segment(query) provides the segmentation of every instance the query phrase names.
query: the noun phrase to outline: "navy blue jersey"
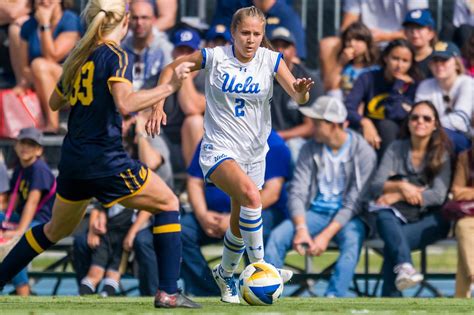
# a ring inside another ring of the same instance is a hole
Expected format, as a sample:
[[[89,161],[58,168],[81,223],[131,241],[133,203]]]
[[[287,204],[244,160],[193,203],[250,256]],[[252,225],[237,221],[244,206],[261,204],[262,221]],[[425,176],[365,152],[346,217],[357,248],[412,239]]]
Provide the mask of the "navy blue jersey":
[[[41,193],[40,201],[48,195],[53,185],[55,178],[47,164],[41,159],[37,159],[33,164],[26,168],[22,168],[20,164],[15,169],[12,177],[10,183],[11,190],[13,190],[20,174],[21,169],[23,172],[18,189],[17,205],[15,211],[20,215],[21,215],[28,198],[29,193],[34,190],[39,190]],[[53,203],[55,198],[51,197],[35,214],[34,219],[43,223],[49,221],[51,217]]]
[[[125,51],[114,44],[107,42],[99,46],[91,55],[81,69],[80,77],[76,81],[73,92],[68,100],[71,106],[68,124],[68,132],[63,143],[60,163],[58,168],[63,178],[80,179],[88,179],[111,176],[122,172],[128,168],[132,168],[135,164],[124,150],[122,143],[122,118],[115,105],[111,91],[110,83],[114,81],[127,82],[131,84],[132,78],[132,62]],[[59,94],[63,93],[61,81],[55,89]]]

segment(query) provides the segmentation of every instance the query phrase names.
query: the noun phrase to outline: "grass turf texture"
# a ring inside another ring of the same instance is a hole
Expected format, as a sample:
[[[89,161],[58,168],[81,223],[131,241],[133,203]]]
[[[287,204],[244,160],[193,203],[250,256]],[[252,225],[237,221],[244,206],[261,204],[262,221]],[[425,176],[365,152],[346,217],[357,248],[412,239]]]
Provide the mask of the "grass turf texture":
[[[0,314],[82,314],[91,315],[114,314],[143,314],[160,313],[185,314],[190,313],[213,314],[291,314],[415,314],[472,314],[474,310],[473,300],[467,299],[392,299],[370,298],[344,299],[306,298],[283,298],[276,304],[272,306],[262,306],[258,307],[245,305],[230,305],[219,302],[217,298],[200,298],[194,299],[203,305],[203,309],[193,310],[176,309],[172,310],[162,309],[155,309],[152,303],[154,298],[110,298],[104,299],[96,296],[90,297],[30,297],[24,298],[18,297],[0,296]]]

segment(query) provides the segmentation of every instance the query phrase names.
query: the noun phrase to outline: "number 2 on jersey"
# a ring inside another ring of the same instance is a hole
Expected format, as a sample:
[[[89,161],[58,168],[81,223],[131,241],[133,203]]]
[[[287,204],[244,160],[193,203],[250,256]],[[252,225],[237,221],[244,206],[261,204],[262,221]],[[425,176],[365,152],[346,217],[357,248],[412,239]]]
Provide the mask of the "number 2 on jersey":
[[[93,99],[93,76],[95,67],[94,62],[90,61],[85,64],[82,67],[79,75],[75,82],[74,86],[74,90],[71,95],[70,102],[71,106],[75,106],[78,100],[79,100],[83,106],[88,106],[92,103]]]
[[[240,98],[238,98],[236,99],[235,112],[235,116],[237,117],[241,117],[245,116],[245,112],[243,108],[244,108],[245,104],[245,100]]]

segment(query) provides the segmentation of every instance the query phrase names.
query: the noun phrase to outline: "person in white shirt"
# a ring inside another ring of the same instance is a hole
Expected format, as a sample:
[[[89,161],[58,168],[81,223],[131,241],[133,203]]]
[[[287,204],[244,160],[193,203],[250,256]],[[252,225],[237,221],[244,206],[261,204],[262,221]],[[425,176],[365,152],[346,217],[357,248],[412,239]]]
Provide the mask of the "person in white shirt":
[[[474,82],[472,78],[464,74],[464,68],[460,56],[460,51],[454,43],[448,42],[438,42],[435,46],[432,54],[430,58],[429,66],[434,78],[423,80],[418,87],[415,98],[415,102],[422,101],[429,101],[433,103],[437,110],[440,117],[441,123],[452,142],[456,153],[458,153],[470,147],[471,143],[469,135],[471,131],[471,124],[474,102]]]
[[[210,181],[229,195],[232,199],[231,224],[224,238],[224,248],[222,262],[213,269],[213,274],[221,291],[221,300],[230,303],[240,303],[233,276],[245,247],[251,263],[263,261],[264,253],[263,246],[260,190],[264,182],[265,164],[265,156],[268,150],[267,139],[271,130],[270,100],[272,96],[274,77],[290,96],[299,104],[307,103],[309,96],[309,91],[314,83],[310,78],[295,79],[282,59],[282,54],[268,49],[268,41],[265,36],[265,16],[257,7],[247,7],[239,10],[234,14],[231,26],[233,46],[206,48],[175,61],[163,71],[159,83],[171,80],[173,69],[183,62],[191,62],[195,64],[190,71],[202,69],[206,72],[206,107],[204,121],[205,131],[201,147],[200,164],[206,181]],[[159,132],[159,124],[166,121],[160,102],[155,108],[147,124],[147,131],[152,134]],[[290,271],[280,270],[283,280],[287,280],[292,276]]]

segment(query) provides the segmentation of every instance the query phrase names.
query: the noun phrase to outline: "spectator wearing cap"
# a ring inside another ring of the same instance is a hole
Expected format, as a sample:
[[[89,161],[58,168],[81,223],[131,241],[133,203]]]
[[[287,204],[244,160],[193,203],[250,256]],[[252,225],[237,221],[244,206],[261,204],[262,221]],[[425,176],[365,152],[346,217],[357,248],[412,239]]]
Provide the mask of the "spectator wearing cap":
[[[82,32],[82,27],[79,17],[73,12],[67,9],[72,7],[72,3],[70,0],[58,1],[43,1],[35,0],[33,8],[34,14],[22,25],[21,34],[22,41],[20,49],[17,53],[22,72],[21,78],[17,83],[15,90],[18,94],[22,94],[26,88],[33,87],[37,94],[46,119],[45,122],[44,131],[55,133],[59,132],[59,112],[51,110],[49,106],[49,100],[54,88],[62,73],[62,67],[61,65],[79,40]]]
[[[303,114],[313,120],[314,128],[313,139],[309,140],[302,148],[289,189],[289,200],[288,205],[291,218],[283,222],[273,230],[265,248],[265,261],[281,269],[287,252],[292,248],[302,255],[306,254],[318,256],[325,252],[331,239],[339,246],[339,256],[325,293],[326,296],[337,297],[346,297],[358,261],[361,248],[367,229],[361,214],[363,209],[361,200],[369,180],[376,166],[376,153],[360,134],[344,128],[347,112],[343,103],[338,99],[328,96],[321,96],[309,107],[299,109]]]
[[[469,135],[472,129],[471,124],[474,102],[474,83],[472,78],[464,74],[464,68],[458,47],[453,42],[440,42],[435,45],[429,61],[429,66],[433,74],[433,78],[422,81],[418,87],[416,92],[415,101],[421,101],[423,100],[432,102],[438,111],[442,125],[454,145],[455,152],[458,153],[470,147],[471,143]]]
[[[14,170],[13,175],[10,181],[9,200],[9,205],[14,206],[14,210],[10,218],[6,218],[6,215],[0,214],[0,221],[6,220],[17,224],[14,228],[3,232],[3,238],[17,237],[23,235],[29,228],[49,221],[54,200],[55,190],[56,189],[55,178],[47,164],[40,158],[43,152],[42,143],[42,134],[37,128],[26,128],[21,130],[16,140],[14,148],[19,160],[19,164]],[[27,270],[23,269],[18,275],[14,277],[12,281],[19,295],[29,295],[30,291],[28,281]]]
[[[172,61],[172,55],[173,45],[169,42],[166,34],[153,27],[156,17],[154,13],[152,1],[138,0],[133,0],[130,5],[130,29],[131,31],[122,44],[122,46],[133,59],[133,84],[134,90],[147,89],[155,87],[158,81],[159,75],[164,66]]]
[[[295,163],[299,152],[306,139],[312,135],[313,129],[313,125],[310,118],[304,116],[299,110],[299,105],[293,100],[288,95],[276,79],[274,82],[273,94],[271,104],[272,126],[285,141],[291,150],[293,162]],[[277,27],[268,35],[273,47],[283,54],[283,57],[291,73],[296,77],[312,77],[315,82],[310,91],[310,98],[308,103],[311,104],[318,97],[322,95],[322,85],[320,81],[314,74],[310,74],[309,70],[300,63],[294,63],[295,59],[297,59],[297,55],[294,36],[289,30],[283,27]]]
[[[204,94],[205,78],[204,72],[194,72],[183,82],[181,87],[178,91],[166,98],[164,102],[164,110],[167,116],[167,124],[162,127],[172,155],[176,158],[172,160],[174,172],[184,171],[191,161],[194,153],[195,148],[201,139],[204,133],[203,124],[203,115],[205,108],[205,98]],[[201,39],[197,31],[191,28],[184,27],[177,30],[172,36],[172,42],[174,45],[172,55],[174,59],[191,54],[200,48]]]
[[[418,67],[426,79],[433,76],[432,75],[428,65],[429,61],[429,56],[431,55],[434,46],[437,41],[437,36],[435,28],[435,23],[430,11],[427,9],[418,9],[408,12],[406,15],[403,23],[405,35],[407,39],[412,45],[415,51],[415,60]]]
[[[212,48],[219,46],[225,46],[230,44],[231,42],[231,35],[230,31],[228,27],[222,24],[217,24],[210,28],[207,32],[205,38],[207,47]]]

